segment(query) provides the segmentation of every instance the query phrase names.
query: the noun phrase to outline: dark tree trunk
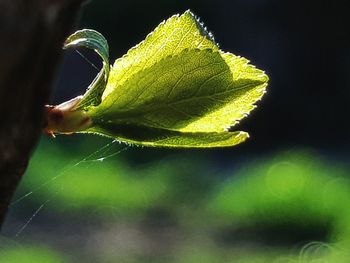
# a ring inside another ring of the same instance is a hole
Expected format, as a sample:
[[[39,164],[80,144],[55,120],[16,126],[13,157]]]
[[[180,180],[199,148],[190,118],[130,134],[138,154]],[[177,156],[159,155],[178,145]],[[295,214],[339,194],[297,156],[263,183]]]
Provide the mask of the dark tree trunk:
[[[10,201],[27,166],[30,155],[38,140],[44,123],[44,105],[48,103],[52,84],[62,53],[62,46],[65,39],[71,31],[81,5],[82,0],[0,0],[0,137],[0,227],[4,219]]]

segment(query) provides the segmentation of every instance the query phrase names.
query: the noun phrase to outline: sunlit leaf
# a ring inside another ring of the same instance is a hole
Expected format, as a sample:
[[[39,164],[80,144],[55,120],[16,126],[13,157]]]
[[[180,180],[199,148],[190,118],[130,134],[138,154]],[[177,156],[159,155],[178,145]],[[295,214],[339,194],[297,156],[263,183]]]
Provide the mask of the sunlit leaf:
[[[98,77],[76,107],[67,108],[65,103],[48,110],[49,127],[45,130],[50,134],[76,132],[95,133],[112,137],[124,142],[147,146],[168,147],[221,147],[232,146],[244,141],[249,135],[244,132],[227,132],[230,128],[247,115],[255,107],[255,103],[264,95],[269,77],[260,70],[249,64],[248,60],[220,50],[210,34],[189,10],[180,16],[176,15],[162,23],[139,44],[132,48],[123,57],[116,60],[111,70],[106,84]],[[91,47],[100,36],[91,31],[91,39],[83,40],[87,31],[82,31],[67,42]],[[101,41],[101,56],[105,61],[106,45],[104,37]],[[54,115],[59,111],[64,111],[62,121],[57,122]],[[108,75],[108,70],[99,74]]]
[[[180,147],[185,148],[201,148],[224,147],[234,146],[245,141],[250,136],[244,132],[224,132],[216,133],[218,132],[201,133],[181,132],[162,129],[155,129],[142,126],[126,125],[118,125],[111,123],[105,123],[88,130],[88,132],[93,133],[101,134],[115,138],[123,142],[145,146],[158,147],[167,147],[176,148]]]
[[[225,61],[220,52],[214,52],[209,49],[203,50],[193,49],[185,50],[177,55],[165,58],[153,66],[137,73],[121,86],[117,85],[113,92],[106,97],[98,107],[92,109],[91,114],[96,125],[103,121],[144,125],[150,127],[188,132],[222,132],[250,111],[254,102],[262,96],[267,78],[258,70],[253,71],[246,64],[246,60],[227,56],[228,59],[236,59],[235,68],[229,68],[230,64]],[[234,74],[238,76],[234,79]]]
[[[155,64],[166,57],[175,55],[186,49],[192,49],[196,48],[201,49],[205,49],[209,48],[214,50],[218,50],[218,48],[214,41],[212,36],[203,26],[189,10],[180,16],[175,15],[163,22],[151,33],[147,36],[145,40],[129,50],[126,55],[116,60],[111,70],[111,74],[105,91],[102,98],[106,98],[109,94],[115,90],[116,84],[120,85],[129,80],[130,77],[136,73],[145,69]]]

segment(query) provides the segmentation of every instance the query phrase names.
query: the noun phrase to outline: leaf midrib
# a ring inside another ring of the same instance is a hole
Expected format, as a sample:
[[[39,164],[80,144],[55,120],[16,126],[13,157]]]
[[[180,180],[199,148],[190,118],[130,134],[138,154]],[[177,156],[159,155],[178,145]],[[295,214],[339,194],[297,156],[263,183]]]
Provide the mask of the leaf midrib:
[[[113,112],[114,116],[119,118],[118,121],[124,119],[132,118],[133,116],[141,114],[144,115],[160,110],[166,108],[182,103],[188,102],[194,100],[203,99],[207,99],[216,100],[212,97],[215,96],[224,95],[231,92],[236,92],[252,86],[252,88],[257,87],[264,84],[266,82],[261,81],[257,81],[255,82],[251,82],[240,86],[233,89],[220,92],[214,94],[205,95],[178,100],[174,102],[165,104],[164,103],[156,105],[152,104],[153,107],[142,107],[142,111],[134,111],[134,109],[120,110],[122,111],[117,112]],[[213,110],[218,110],[218,108],[221,108],[227,106],[225,105],[220,106],[222,107],[218,107]],[[98,119],[100,117],[94,117]],[[128,114],[123,114],[125,113],[130,113]],[[231,86],[233,85],[232,83]]]

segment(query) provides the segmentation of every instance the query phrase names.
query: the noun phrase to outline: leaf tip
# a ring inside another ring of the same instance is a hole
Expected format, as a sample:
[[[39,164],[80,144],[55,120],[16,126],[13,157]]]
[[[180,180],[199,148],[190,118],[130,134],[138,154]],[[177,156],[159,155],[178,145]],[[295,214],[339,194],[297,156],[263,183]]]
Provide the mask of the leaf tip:
[[[238,133],[237,137],[240,138],[240,143],[245,142],[248,138],[249,140],[250,136],[249,133],[248,133],[244,131],[238,131]]]
[[[218,43],[215,40],[214,36],[207,28],[201,20],[199,16],[195,15],[190,9],[188,9],[180,16],[183,17],[187,17],[194,21],[202,36],[204,36],[209,40],[215,43],[215,45],[219,47]]]

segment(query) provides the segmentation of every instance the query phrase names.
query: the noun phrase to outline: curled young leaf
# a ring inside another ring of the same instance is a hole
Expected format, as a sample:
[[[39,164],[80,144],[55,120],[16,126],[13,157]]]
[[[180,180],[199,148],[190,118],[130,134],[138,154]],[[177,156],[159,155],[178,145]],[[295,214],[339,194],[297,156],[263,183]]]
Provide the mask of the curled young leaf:
[[[90,106],[96,106],[101,103],[101,98],[106,86],[107,81],[109,76],[110,67],[109,60],[109,47],[107,41],[102,34],[94,30],[88,29],[84,29],[75,32],[67,38],[64,45],[64,49],[82,47],[92,49],[102,58],[103,62],[103,67],[91,84],[89,86],[85,94],[76,107],[78,109],[86,109]]]

